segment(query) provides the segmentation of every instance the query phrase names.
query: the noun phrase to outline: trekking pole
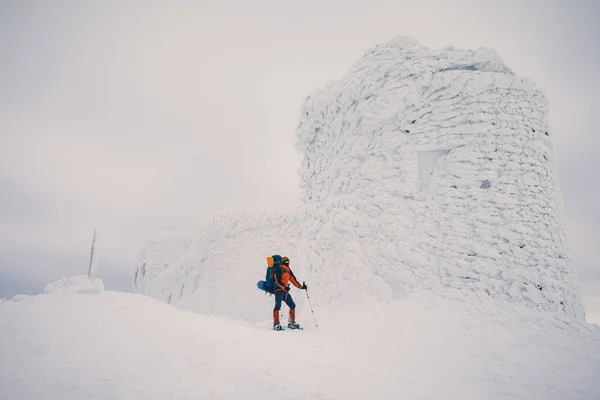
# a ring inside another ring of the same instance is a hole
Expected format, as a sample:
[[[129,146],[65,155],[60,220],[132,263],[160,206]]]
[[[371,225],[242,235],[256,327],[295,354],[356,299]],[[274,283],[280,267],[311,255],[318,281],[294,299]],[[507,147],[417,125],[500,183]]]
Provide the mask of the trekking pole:
[[[307,289],[305,289],[305,291],[311,311],[315,325],[315,327],[319,327],[318,326],[314,313],[309,296],[308,295]]]

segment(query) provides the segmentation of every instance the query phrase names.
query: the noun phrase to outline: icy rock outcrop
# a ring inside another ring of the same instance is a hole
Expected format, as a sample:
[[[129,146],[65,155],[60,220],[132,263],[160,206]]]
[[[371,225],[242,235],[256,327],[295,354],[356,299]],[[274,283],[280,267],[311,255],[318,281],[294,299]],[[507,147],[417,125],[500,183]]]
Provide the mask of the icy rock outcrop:
[[[299,173],[303,205],[287,210],[268,210],[251,214],[222,215],[209,219],[192,240],[171,239],[186,248],[169,256],[173,262],[165,263],[143,256],[136,268],[135,288],[139,291],[190,309],[249,319],[258,319],[255,281],[262,278],[264,256],[277,252],[291,257],[297,274],[311,283],[317,300],[324,302],[368,295],[388,301],[414,289],[438,290],[443,287],[457,289],[470,298],[490,296],[544,310],[555,311],[581,319],[584,313],[570,262],[563,223],[563,208],[548,128],[546,99],[531,81],[516,76],[492,50],[430,49],[402,36],[367,51],[341,80],[335,81],[307,97],[297,132],[297,148],[304,156]]]
[[[91,281],[87,275],[81,275],[83,276],[66,277],[62,278],[57,281],[45,286],[44,294],[57,293],[71,292],[85,294],[96,294],[104,291],[104,284],[102,280],[97,278]]]

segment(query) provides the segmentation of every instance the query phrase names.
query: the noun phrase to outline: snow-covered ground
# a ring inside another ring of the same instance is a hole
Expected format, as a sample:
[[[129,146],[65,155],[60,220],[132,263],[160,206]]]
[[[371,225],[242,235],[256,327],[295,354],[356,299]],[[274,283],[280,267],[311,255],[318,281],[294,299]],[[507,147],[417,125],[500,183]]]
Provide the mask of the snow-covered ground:
[[[600,399],[600,327],[581,323],[557,314],[535,311],[523,306],[509,307],[496,300],[486,299],[475,305],[457,292],[437,294],[416,292],[400,300],[385,302],[372,299],[356,304],[332,304],[314,309],[319,327],[315,328],[311,314],[306,307],[299,317],[306,330],[278,332],[270,330],[271,321],[267,318],[256,324],[183,311],[146,296],[102,291],[100,284],[93,290],[83,281],[75,280],[38,296],[20,296],[13,300],[0,302],[0,399],[366,399]],[[270,307],[265,299],[265,316],[270,315]],[[299,300],[303,294],[293,290]]]

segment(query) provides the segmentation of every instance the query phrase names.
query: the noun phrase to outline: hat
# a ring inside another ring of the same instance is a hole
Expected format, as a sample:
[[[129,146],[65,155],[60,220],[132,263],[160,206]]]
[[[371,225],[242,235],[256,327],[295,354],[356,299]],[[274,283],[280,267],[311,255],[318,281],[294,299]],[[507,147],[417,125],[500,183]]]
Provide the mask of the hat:
[[[279,255],[273,255],[272,257],[274,264],[280,264],[282,260],[282,257]]]
[[[289,265],[290,261],[288,257],[287,256],[283,256],[281,262],[282,264]]]

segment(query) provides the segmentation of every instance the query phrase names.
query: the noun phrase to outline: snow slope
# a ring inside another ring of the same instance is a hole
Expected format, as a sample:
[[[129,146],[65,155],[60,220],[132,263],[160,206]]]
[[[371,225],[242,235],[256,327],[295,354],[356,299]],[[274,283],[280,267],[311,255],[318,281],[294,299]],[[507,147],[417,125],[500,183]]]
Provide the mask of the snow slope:
[[[438,292],[450,288],[470,295],[473,303],[488,298],[501,300],[510,306],[521,304],[540,311],[554,311],[583,321],[584,312],[570,259],[563,221],[564,213],[548,125],[546,99],[530,80],[517,77],[492,50],[431,49],[402,36],[367,51],[341,80],[334,81],[306,98],[297,132],[297,147],[304,157],[298,173],[303,192],[302,203],[294,207],[215,216],[206,220],[193,235],[161,235],[147,244],[135,268],[134,289],[184,309],[221,315],[255,322],[269,313],[255,297],[255,282],[264,276],[264,257],[276,253],[289,256],[297,276],[310,284],[317,304],[357,301],[372,297],[385,301],[398,299],[415,290]]]
[[[509,309],[502,307],[502,301],[487,296],[474,304],[467,294],[451,290],[445,293],[415,292],[400,300],[385,302],[372,299],[351,307],[330,305],[314,309],[320,326],[314,329],[310,313],[302,313],[298,318],[307,326],[304,331],[272,332],[269,320],[255,324],[183,311],[146,296],[102,291],[101,282],[86,283],[85,277],[63,281],[40,296],[20,296],[11,301],[0,302],[0,399],[7,399],[308,399],[546,399],[598,399],[600,395],[600,326],[584,324],[559,314],[534,310],[520,303]]]

